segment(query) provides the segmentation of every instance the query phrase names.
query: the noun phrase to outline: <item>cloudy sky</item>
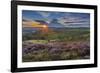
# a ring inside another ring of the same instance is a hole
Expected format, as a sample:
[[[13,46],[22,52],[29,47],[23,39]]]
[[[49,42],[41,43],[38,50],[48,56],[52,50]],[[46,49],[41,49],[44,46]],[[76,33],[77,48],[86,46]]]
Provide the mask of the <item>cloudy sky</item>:
[[[90,14],[88,13],[79,13],[65,12],[53,12],[41,11],[23,10],[22,12],[22,16],[23,20],[27,20],[28,23],[26,24],[28,27],[28,24],[31,28],[31,24],[29,23],[36,22],[38,20],[40,20],[46,22],[49,27],[89,27],[90,25]]]

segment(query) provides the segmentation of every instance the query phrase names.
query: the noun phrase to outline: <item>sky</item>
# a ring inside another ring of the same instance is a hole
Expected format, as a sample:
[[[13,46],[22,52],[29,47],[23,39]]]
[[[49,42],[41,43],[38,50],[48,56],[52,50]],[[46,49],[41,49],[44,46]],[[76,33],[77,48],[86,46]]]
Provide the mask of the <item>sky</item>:
[[[37,23],[38,25],[38,21],[46,23],[49,27],[90,27],[90,14],[88,13],[77,13],[73,12],[75,13],[71,12],[56,12],[42,11],[27,10],[23,10],[22,12],[22,16],[23,22],[24,22],[26,23],[22,25],[28,27],[28,26],[32,27],[37,25],[32,25],[32,23]]]

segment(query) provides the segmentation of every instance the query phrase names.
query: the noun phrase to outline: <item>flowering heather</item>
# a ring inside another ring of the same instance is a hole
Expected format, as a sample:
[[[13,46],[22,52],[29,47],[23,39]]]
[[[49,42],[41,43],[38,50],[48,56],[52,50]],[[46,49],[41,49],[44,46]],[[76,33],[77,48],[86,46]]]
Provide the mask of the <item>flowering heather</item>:
[[[53,42],[52,45],[50,41],[50,44],[48,41],[48,44],[34,44],[27,42],[29,43],[23,43],[23,47],[25,47],[21,50],[23,51],[23,55],[24,61],[32,61],[30,60],[35,61],[37,60],[35,60],[36,58],[34,57],[37,57],[38,61],[40,60],[40,61],[44,61],[45,57],[45,55],[47,55],[46,58],[46,60],[65,60],[69,59],[67,60],[72,59],[89,59],[90,51],[90,47],[89,42]],[[42,57],[39,56],[40,54],[41,56]],[[41,60],[39,59],[41,58]]]

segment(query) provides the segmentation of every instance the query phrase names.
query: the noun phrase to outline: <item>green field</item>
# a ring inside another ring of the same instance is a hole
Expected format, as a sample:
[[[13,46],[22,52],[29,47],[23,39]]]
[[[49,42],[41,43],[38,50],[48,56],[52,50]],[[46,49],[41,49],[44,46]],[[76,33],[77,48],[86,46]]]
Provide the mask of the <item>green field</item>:
[[[85,29],[81,28],[71,28],[73,29],[69,28],[71,29],[67,28],[66,29],[62,29],[53,31],[49,31],[48,33],[41,33],[41,31],[38,31],[34,33],[27,33],[23,34],[23,41],[28,40],[51,40],[64,41],[89,41],[90,37],[90,33],[89,28],[83,28]]]

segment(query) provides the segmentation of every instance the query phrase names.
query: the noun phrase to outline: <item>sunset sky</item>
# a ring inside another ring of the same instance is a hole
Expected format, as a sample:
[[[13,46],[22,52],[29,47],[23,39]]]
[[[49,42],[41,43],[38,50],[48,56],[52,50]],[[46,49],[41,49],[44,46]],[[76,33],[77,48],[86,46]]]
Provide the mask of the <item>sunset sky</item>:
[[[90,14],[88,13],[79,13],[65,12],[53,12],[41,11],[23,10],[22,13],[23,23],[23,27],[29,27],[40,26],[38,25],[42,26],[41,25],[40,23],[44,23],[45,24],[49,26],[47,27],[89,27],[90,25]]]

